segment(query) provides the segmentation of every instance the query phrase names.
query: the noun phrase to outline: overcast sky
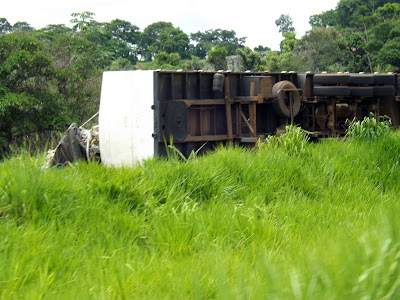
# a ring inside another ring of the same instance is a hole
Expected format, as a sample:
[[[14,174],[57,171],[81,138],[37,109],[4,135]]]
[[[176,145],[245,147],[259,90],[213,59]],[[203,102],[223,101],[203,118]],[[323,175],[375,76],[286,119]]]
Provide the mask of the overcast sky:
[[[0,17],[6,18],[12,25],[18,21],[25,21],[35,28],[39,29],[50,24],[64,24],[70,27],[71,13],[87,11],[95,13],[94,20],[101,22],[108,22],[116,18],[128,21],[137,26],[142,30],[149,24],[159,21],[168,21],[188,34],[199,31],[218,28],[235,31],[238,37],[247,37],[246,45],[252,48],[259,45],[267,46],[277,51],[282,37],[275,24],[275,20],[282,14],[288,14],[292,17],[298,38],[304,35],[306,31],[310,29],[308,22],[310,16],[335,8],[339,0],[287,0],[277,1],[259,0],[229,1],[207,0],[186,1],[180,0],[143,0],[139,1],[117,0],[70,0],[66,1],[50,0],[9,0],[2,3],[0,7]]]

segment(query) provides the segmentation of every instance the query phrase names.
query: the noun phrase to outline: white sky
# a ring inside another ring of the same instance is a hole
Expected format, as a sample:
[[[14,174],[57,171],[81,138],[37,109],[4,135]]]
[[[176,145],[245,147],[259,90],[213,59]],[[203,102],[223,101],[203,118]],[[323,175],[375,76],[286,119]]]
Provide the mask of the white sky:
[[[35,28],[39,29],[50,24],[64,24],[70,28],[71,13],[87,11],[95,13],[94,20],[101,22],[109,22],[114,19],[126,20],[139,27],[141,31],[149,24],[159,21],[165,21],[172,22],[175,27],[179,27],[187,34],[199,31],[218,28],[235,31],[238,37],[247,37],[246,45],[252,48],[259,45],[267,46],[277,51],[282,37],[275,24],[275,20],[282,14],[289,14],[293,21],[298,39],[310,28],[308,22],[311,15],[318,14],[324,11],[335,8],[339,0],[283,0],[279,1],[259,0],[229,1],[207,0],[157,0],[149,1],[143,0],[139,1],[119,0],[68,0],[64,1],[52,0],[12,0],[3,2],[0,7],[0,17],[6,18],[12,25],[18,21],[25,21]]]

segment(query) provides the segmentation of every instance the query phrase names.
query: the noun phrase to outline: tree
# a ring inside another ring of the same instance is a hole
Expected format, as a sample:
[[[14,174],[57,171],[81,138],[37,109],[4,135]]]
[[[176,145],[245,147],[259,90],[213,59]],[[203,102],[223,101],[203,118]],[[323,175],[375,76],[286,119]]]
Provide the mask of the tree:
[[[129,60],[120,57],[113,61],[112,61],[111,65],[105,70],[114,71],[122,71],[131,70],[135,70],[136,68]]]
[[[190,40],[194,42],[193,55],[197,56],[200,58],[205,58],[209,50],[213,49],[217,45],[224,48],[228,51],[228,55],[233,55],[236,53],[236,49],[243,48],[247,37],[236,37],[236,32],[232,30],[227,30],[217,29],[215,30],[207,30],[203,32],[199,31],[190,35]]]
[[[349,59],[345,63],[347,66],[347,71],[354,72],[370,72],[370,65],[368,57],[368,53],[367,51],[365,42],[358,32],[344,31],[345,43],[346,47],[350,54]]]
[[[300,72],[305,70],[304,58],[298,55],[294,55],[294,54],[288,45],[284,45],[280,57],[280,67],[284,70]]]
[[[113,20],[109,23],[105,23],[105,29],[106,31],[111,33],[111,38],[116,39],[126,43],[131,46],[136,45],[137,45],[139,41],[140,35],[139,27],[130,23],[130,22],[118,19],[114,19],[116,20]]]
[[[339,31],[332,27],[317,27],[305,34],[300,41],[297,49],[301,52],[298,54],[306,59],[308,66],[307,66],[310,71],[318,72],[325,71],[341,71],[346,68],[342,63],[345,63],[345,59],[349,54],[346,50],[346,46],[343,37]],[[340,69],[333,70],[335,67]]]
[[[149,25],[144,29],[140,37],[140,42],[139,53],[144,59],[149,61],[153,59],[155,55],[160,49],[160,35],[162,31],[168,28],[174,28],[171,22],[165,22],[159,21],[161,22],[156,22]]]
[[[270,48],[266,46],[258,45],[260,46],[255,47],[254,50],[255,51],[260,53],[263,52],[267,52],[271,51],[271,48]]]
[[[304,62],[302,58],[297,55],[294,55],[294,51],[299,41],[296,37],[295,28],[293,27],[293,23],[291,17],[287,15],[282,14],[275,22],[279,28],[279,32],[281,32],[284,38],[280,43],[281,53],[280,58],[279,56],[280,61],[279,63],[281,68],[288,70],[298,71],[302,71],[304,68]]]
[[[385,43],[378,53],[376,61],[378,65],[393,66],[392,70],[395,71],[400,71],[400,37],[395,37],[397,38],[392,39]]]
[[[59,114],[53,112],[58,112],[61,107],[49,88],[48,83],[53,79],[52,66],[52,61],[44,49],[43,45],[39,41],[23,32],[18,31],[10,34],[0,36],[0,151],[6,151],[10,142],[33,132],[38,132],[55,128],[60,124],[57,120]]]
[[[52,44],[48,45],[47,51],[54,62],[54,69],[55,79],[53,83],[56,95],[63,103],[69,123],[76,122],[81,122],[95,113],[98,109],[98,102],[100,90],[101,76],[104,67],[106,67],[105,62],[104,53],[101,48],[95,43],[88,40],[81,36],[63,35],[59,35]]]
[[[281,71],[280,58],[278,54],[275,52],[271,51],[269,52],[268,52],[265,58],[265,63],[266,69],[272,72],[276,72]]]
[[[50,24],[39,30],[39,32],[42,32],[50,34],[48,35],[63,34],[70,34],[72,31],[72,29],[68,27],[63,24]]]
[[[309,23],[312,28],[319,27],[327,27],[335,25],[337,23],[336,20],[336,15],[334,10],[329,10],[320,14],[310,16],[309,21]]]
[[[385,22],[389,20],[392,20],[399,19],[400,13],[400,4],[396,3],[386,3],[385,5],[380,7],[376,10],[376,14]]]
[[[261,55],[257,52],[252,51],[249,47],[244,47],[244,49],[237,49],[236,51],[237,53],[240,57],[242,61],[243,66],[245,70],[252,70],[256,71],[260,69],[261,59]]]
[[[282,14],[275,22],[276,26],[280,27],[279,28],[279,32],[283,34],[289,32],[289,33],[293,33],[295,32],[295,28],[293,26],[293,22],[291,18],[288,14]]]
[[[159,51],[155,56],[154,61],[155,66],[162,69],[176,69],[180,62],[181,56],[177,53],[168,53],[163,51]]]
[[[400,3],[400,0],[370,0],[366,1],[362,0],[340,0],[337,5],[337,7],[333,10],[328,11],[321,14],[310,16],[310,25],[313,27],[318,27],[335,26],[339,28],[355,28],[359,27],[360,18],[365,17],[369,17],[376,13],[380,8],[387,4]]]
[[[85,11],[81,13],[73,13],[70,15],[74,18],[70,21],[73,25],[73,30],[78,31],[86,31],[94,21],[93,18],[95,14],[91,12]]]
[[[210,50],[208,53],[208,61],[212,64],[213,64],[216,70],[225,69],[226,69],[227,62],[227,58],[228,52],[225,47],[221,47],[218,45],[216,45],[214,49]]]
[[[159,49],[168,53],[178,53],[181,57],[185,59],[190,57],[189,52],[189,37],[183,31],[178,28],[166,28],[161,31],[159,37],[160,41],[159,45]]]
[[[400,0],[340,0],[336,8],[318,15],[311,16],[310,20],[313,30],[319,27],[327,27],[332,26],[341,33],[342,44],[347,47],[340,46],[342,53],[341,65],[339,62],[336,66],[344,65],[348,71],[357,72],[363,71],[372,72],[376,70],[377,66],[382,69],[398,70],[400,66],[392,65],[397,63],[396,41],[392,42],[396,37],[400,37]],[[335,51],[333,49],[326,49],[326,55]]]
[[[34,29],[31,25],[26,22],[18,22],[14,24],[11,29],[12,32],[17,31],[23,31],[27,32],[35,30]]]
[[[283,53],[285,48],[286,49],[290,51],[292,51],[296,48],[295,47],[299,41],[296,37],[295,33],[291,32],[284,32],[283,35],[284,39],[283,39],[280,44],[281,50]]]
[[[0,18],[0,34],[6,34],[10,32],[12,28],[11,24],[7,21],[8,20],[4,18]]]

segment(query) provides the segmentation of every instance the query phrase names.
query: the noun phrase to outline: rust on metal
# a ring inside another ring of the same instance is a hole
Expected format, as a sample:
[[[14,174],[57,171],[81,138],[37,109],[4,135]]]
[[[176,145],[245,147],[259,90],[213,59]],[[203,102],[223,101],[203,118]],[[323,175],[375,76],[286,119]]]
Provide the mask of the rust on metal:
[[[218,142],[239,143],[253,143],[269,135],[273,135],[288,123],[296,124],[320,137],[336,136],[344,134],[346,120],[356,118],[361,119],[372,112],[378,117],[384,115],[390,116],[393,126],[400,126],[400,78],[398,74],[371,74],[363,76],[356,74],[299,74],[292,72],[273,73],[269,72],[218,72],[184,72],[160,71],[155,74],[155,105],[158,109],[155,118],[157,129],[154,136],[161,149],[164,138],[172,137],[184,155],[208,142],[208,149]]]

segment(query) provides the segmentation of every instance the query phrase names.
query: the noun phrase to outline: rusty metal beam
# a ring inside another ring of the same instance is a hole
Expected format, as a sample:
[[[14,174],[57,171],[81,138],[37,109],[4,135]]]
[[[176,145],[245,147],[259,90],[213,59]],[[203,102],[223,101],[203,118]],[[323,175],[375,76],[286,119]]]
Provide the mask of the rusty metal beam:
[[[215,141],[224,140],[228,140],[230,139],[228,135],[210,135],[196,136],[192,136],[188,135],[184,140],[180,141],[174,141],[175,144],[175,142],[177,143],[194,142],[198,142]]]
[[[242,110],[240,110],[240,113],[242,118],[245,122],[253,136],[257,135],[256,134],[253,128],[247,119]]]
[[[248,105],[249,107],[249,119],[250,127],[248,127],[254,130],[250,130],[252,134],[252,136],[256,136],[256,103],[252,103]]]
[[[226,100],[224,99],[212,99],[186,100],[183,99],[179,100],[173,100],[179,102],[184,102],[188,108],[189,107],[195,105],[224,105]]]
[[[227,129],[228,137],[231,141],[233,138],[232,119],[231,105],[232,104],[228,102],[227,101],[225,105],[226,117]]]

